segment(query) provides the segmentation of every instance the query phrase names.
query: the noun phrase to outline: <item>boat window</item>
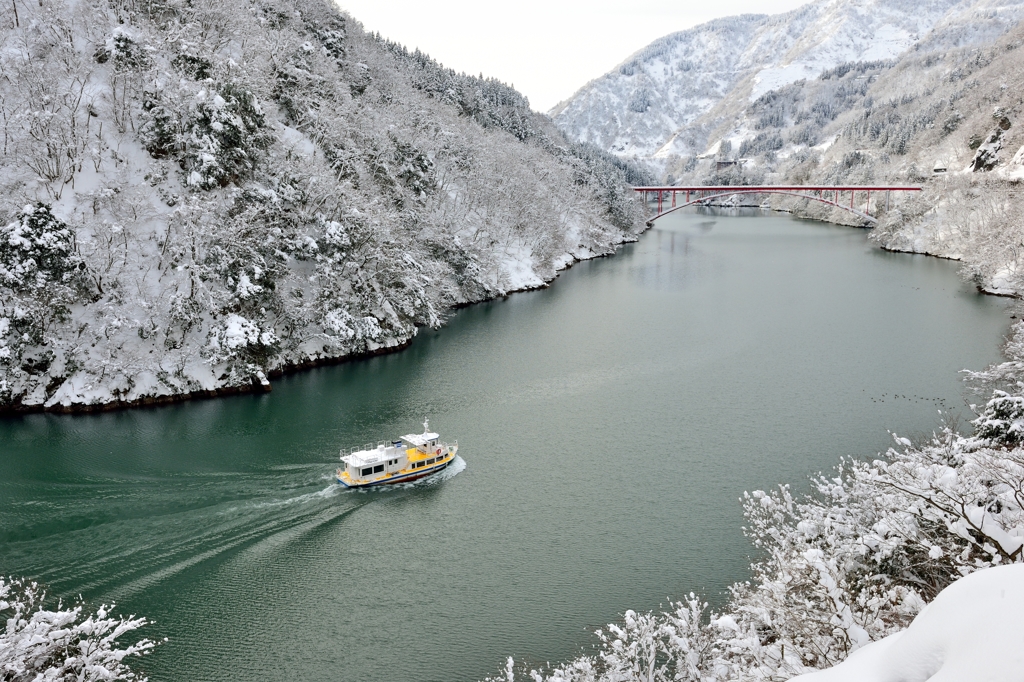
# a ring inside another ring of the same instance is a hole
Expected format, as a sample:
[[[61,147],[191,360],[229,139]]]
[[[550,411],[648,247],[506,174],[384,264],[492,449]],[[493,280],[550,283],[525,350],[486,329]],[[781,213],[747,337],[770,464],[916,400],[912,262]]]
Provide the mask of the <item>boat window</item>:
[[[377,465],[373,467],[373,473],[378,473],[383,472],[385,467],[382,463],[381,465]]]
[[[364,468],[360,471],[362,476],[367,476],[371,474],[372,472],[372,468],[370,467],[366,467],[368,468]]]
[[[431,465],[435,463],[435,459],[430,459],[425,462],[426,465]]]

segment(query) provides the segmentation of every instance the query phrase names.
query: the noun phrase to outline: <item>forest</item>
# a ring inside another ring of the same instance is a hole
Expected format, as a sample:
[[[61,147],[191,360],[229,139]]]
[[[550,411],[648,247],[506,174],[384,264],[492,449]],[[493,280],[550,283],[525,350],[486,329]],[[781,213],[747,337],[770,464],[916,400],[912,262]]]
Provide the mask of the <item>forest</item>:
[[[610,253],[644,229],[642,211],[628,185],[647,171],[564,136],[519,93],[498,81],[453,72],[424,55],[373,35],[325,0],[46,0],[39,4],[15,0],[0,9],[0,198],[0,411],[90,409],[268,387],[280,371],[402,347],[424,326],[441,326],[451,308],[546,284],[573,261]]]

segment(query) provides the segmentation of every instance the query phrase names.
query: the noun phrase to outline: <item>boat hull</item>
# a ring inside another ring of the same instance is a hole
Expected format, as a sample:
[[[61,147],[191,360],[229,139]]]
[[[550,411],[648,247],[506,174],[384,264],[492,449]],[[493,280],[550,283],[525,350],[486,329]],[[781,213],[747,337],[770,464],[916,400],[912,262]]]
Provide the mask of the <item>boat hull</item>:
[[[347,488],[363,488],[411,482],[426,477],[444,470],[454,462],[454,455],[452,459],[424,470],[402,474],[398,474],[385,478],[362,483],[347,482],[340,477],[336,475],[335,480],[341,485]]]

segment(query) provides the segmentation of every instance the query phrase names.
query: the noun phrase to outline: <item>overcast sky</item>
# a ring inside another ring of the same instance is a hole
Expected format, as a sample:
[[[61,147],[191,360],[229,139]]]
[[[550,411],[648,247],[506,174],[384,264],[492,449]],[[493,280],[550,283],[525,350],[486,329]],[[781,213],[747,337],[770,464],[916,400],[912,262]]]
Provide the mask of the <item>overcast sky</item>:
[[[745,13],[779,13],[805,4],[808,0],[640,0],[591,0],[587,2],[568,2],[560,0],[515,0],[495,3],[484,0],[336,0],[341,7],[362,23],[367,31],[375,31],[412,49],[419,48],[450,68],[496,78],[511,84],[528,97],[534,109],[544,112],[573,94],[580,86],[608,71],[632,53],[661,36],[719,17]]]

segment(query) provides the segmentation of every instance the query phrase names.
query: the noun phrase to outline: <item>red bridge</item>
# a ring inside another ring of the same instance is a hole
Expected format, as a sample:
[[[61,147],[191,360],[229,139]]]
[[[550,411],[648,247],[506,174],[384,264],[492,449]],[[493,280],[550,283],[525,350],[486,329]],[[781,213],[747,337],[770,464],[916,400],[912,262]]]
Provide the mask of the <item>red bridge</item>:
[[[651,194],[657,194],[657,214],[648,221],[648,225],[658,218],[685,207],[739,195],[777,194],[794,196],[827,204],[850,212],[873,224],[878,220],[870,214],[872,192],[885,192],[885,206],[888,211],[891,192],[912,192],[921,191],[921,187],[905,186],[826,186],[804,185],[769,185],[755,186],[738,185],[734,186],[664,186],[634,187],[635,191],[643,194],[645,201],[649,200]],[[666,196],[670,197],[671,206],[665,209]],[[863,211],[858,207],[863,200]],[[845,201],[848,193],[849,201]]]

